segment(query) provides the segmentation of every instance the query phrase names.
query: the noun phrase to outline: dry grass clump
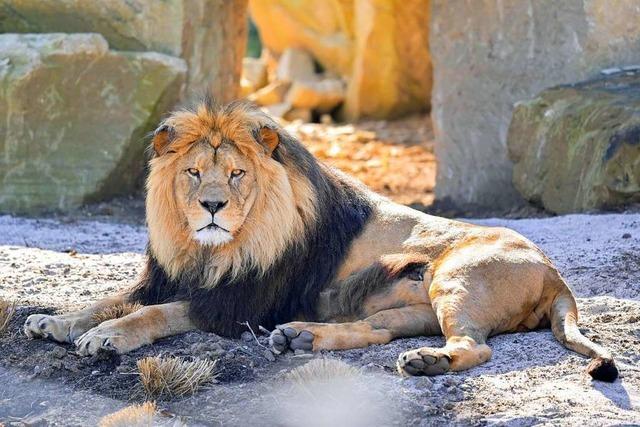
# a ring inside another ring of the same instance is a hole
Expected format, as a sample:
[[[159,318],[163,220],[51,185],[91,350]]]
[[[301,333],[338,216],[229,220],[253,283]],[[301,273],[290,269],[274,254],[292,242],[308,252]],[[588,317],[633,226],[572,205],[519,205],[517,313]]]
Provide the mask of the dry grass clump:
[[[108,307],[102,311],[93,314],[92,318],[95,322],[99,324],[103,322],[108,320],[120,318],[139,310],[144,307],[139,303],[123,303]]]
[[[7,331],[9,324],[15,313],[15,303],[9,302],[5,300],[0,298],[0,335],[4,334]]]
[[[140,405],[131,405],[104,417],[100,420],[99,427],[150,427],[154,425],[154,417],[156,413],[156,403],[147,401]]]
[[[353,379],[362,377],[360,371],[356,368],[336,359],[314,359],[302,366],[295,368],[286,374],[285,379],[299,385],[305,385],[314,382],[324,382],[339,379]]]
[[[141,382],[147,396],[157,397],[162,396],[183,396],[188,394],[192,394],[199,389],[202,385],[216,377],[215,367],[217,362],[205,359],[198,359],[190,361],[179,358],[154,356],[156,357],[148,357],[138,360],[137,363]]]

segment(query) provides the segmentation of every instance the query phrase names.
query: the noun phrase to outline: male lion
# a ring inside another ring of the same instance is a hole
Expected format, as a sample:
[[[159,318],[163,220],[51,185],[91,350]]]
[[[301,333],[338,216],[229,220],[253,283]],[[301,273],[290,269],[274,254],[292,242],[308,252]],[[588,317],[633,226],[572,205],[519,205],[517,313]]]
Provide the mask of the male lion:
[[[483,227],[430,216],[380,197],[344,175],[318,162],[304,147],[261,111],[242,102],[220,107],[207,100],[194,109],[175,112],[156,130],[152,142],[154,154],[147,183],[146,207],[149,238],[146,268],[138,283],[129,293],[105,299],[81,311],[59,316],[31,315],[25,323],[26,335],[76,344],[78,353],[89,356],[104,348],[124,353],[165,337],[198,328],[227,336],[237,336],[244,330],[241,321],[274,329],[270,341],[276,353],[291,349],[346,349],[384,343],[399,337],[445,334],[445,347],[413,349],[400,355],[397,368],[404,375],[432,375],[468,369],[489,360],[491,351],[486,338],[499,333],[529,330],[550,325],[555,337],[569,349],[593,358],[589,372],[594,379],[613,381],[618,373],[610,353],[581,334],[576,324],[578,315],[574,296],[549,259],[531,242],[510,229]],[[95,314],[125,302],[141,302],[145,307],[133,313],[95,325]]]

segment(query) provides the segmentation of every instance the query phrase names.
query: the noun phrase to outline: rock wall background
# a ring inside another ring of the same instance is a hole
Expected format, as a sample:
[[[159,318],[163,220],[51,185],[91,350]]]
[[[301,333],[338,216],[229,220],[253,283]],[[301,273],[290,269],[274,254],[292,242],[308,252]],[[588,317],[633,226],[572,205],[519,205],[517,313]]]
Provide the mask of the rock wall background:
[[[347,0],[322,2],[286,0],[249,0],[250,12],[259,30],[263,44],[275,56],[282,55],[289,47],[308,51],[326,70],[345,79],[347,86],[341,117],[351,120],[362,118],[387,118],[400,117],[409,113],[428,110],[431,90],[431,63],[429,51],[429,0],[409,0],[399,1],[377,0]]]
[[[0,33],[47,33],[54,32],[77,33],[100,33],[114,50],[137,51],[153,51],[183,58],[188,66],[186,95],[197,95],[208,90],[223,103],[238,98],[239,82],[246,41],[247,0],[171,0],[155,1],[133,0],[0,0]]]
[[[88,202],[131,193],[140,188],[144,170],[144,152],[147,134],[153,130],[163,115],[185,100],[209,92],[223,103],[239,97],[239,82],[246,41],[247,0],[168,0],[164,1],[120,0],[0,0],[0,39],[0,212],[34,214],[50,211],[68,211]]]
[[[432,95],[432,117],[436,139],[436,155],[438,159],[436,198],[459,206],[470,205],[487,208],[508,207],[521,202],[522,198],[512,184],[512,163],[507,154],[507,132],[515,103],[532,97],[543,89],[560,84],[576,82],[597,76],[602,68],[640,63],[640,3],[634,0],[565,0],[560,2],[552,0],[433,0],[430,42],[434,73],[434,83]]]

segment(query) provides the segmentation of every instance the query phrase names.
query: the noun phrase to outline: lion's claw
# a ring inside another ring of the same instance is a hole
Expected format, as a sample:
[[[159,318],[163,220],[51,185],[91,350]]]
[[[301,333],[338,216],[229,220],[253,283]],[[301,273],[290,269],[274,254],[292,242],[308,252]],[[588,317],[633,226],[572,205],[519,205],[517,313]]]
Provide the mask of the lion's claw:
[[[75,341],[77,353],[82,356],[91,356],[96,354],[101,351],[105,351],[119,353],[127,352],[125,337],[117,329],[111,328],[102,324],[88,331],[82,335]]]

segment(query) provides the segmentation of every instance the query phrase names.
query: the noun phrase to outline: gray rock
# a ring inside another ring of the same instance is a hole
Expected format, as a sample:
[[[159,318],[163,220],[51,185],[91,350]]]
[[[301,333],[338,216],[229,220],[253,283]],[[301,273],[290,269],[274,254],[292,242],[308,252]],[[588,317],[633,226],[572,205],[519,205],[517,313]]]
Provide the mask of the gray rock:
[[[640,117],[637,113],[640,109],[640,74],[634,75],[619,74],[573,85],[555,87],[544,91],[531,100],[517,104],[508,135],[509,154],[515,165],[513,171],[513,183],[525,198],[555,213],[564,213],[584,211],[622,205],[640,200]]]
[[[268,360],[272,362],[274,362],[276,359],[272,351],[268,349],[265,349],[263,353],[264,357]]]
[[[0,211],[34,213],[39,211],[66,210],[79,206],[83,202],[129,192],[138,184],[143,173],[145,136],[156,125],[160,115],[178,100],[184,85],[186,66],[183,60],[162,54],[110,51],[105,39],[97,34],[2,34],[0,38],[0,57],[7,59],[0,69]]]
[[[60,346],[56,346],[51,352],[51,355],[56,358],[60,359],[64,358],[67,354],[67,352],[65,348]]]
[[[252,334],[248,331],[244,331],[241,335],[241,340],[245,342],[252,342],[254,339]]]
[[[432,118],[434,125],[438,163],[436,197],[458,205],[481,205],[487,207],[513,206],[520,198],[512,183],[512,164],[507,155],[506,136],[515,102],[530,98],[549,86],[574,82],[597,76],[601,69],[619,65],[638,64],[640,60],[640,10],[634,1],[586,0],[538,0],[534,1],[506,0],[469,1],[463,0],[433,0],[430,43],[434,72],[434,85],[432,95]]]
[[[210,89],[216,98],[227,101],[237,97],[242,63],[246,42],[247,0],[193,0],[133,1],[111,0],[0,0],[0,33],[12,32],[23,33],[47,33],[56,32],[77,33],[94,32],[102,34],[113,49],[131,51],[154,51],[183,58],[189,66],[187,83],[189,93],[198,93]]]

